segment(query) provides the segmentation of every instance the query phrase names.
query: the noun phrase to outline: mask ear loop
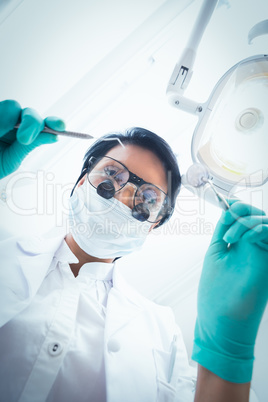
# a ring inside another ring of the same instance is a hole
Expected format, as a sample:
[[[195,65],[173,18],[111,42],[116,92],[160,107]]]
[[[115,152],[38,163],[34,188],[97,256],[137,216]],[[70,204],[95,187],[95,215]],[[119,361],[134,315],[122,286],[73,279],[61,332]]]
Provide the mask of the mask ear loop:
[[[84,175],[88,173],[92,166],[95,158],[93,157],[91,157],[88,162],[88,166],[84,168],[83,169],[76,182],[71,192],[70,197],[72,196],[75,189],[80,180],[82,179]]]
[[[70,197],[72,197],[74,191],[78,183],[88,171],[88,168],[87,168],[83,169],[83,170],[79,176],[71,192]]]

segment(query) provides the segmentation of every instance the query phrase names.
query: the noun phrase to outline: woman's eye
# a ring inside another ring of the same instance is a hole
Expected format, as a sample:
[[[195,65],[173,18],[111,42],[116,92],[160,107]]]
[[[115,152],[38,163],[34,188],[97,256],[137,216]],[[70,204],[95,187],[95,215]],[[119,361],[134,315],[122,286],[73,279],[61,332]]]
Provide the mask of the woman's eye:
[[[109,166],[104,168],[104,173],[105,171],[106,176],[111,177],[119,186],[123,186],[124,185],[126,180],[126,176],[125,172],[122,171],[122,168],[121,170],[117,168],[112,166]]]
[[[150,189],[150,190],[143,191],[142,194],[143,201],[150,204],[155,204],[157,201],[157,195],[154,190]]]
[[[124,175],[119,173],[120,174],[116,174],[116,176],[114,178],[115,181],[121,186],[125,184]]]
[[[115,176],[118,171],[116,168],[111,167],[108,167],[104,168],[104,171],[106,175],[110,177],[111,175],[112,177]]]

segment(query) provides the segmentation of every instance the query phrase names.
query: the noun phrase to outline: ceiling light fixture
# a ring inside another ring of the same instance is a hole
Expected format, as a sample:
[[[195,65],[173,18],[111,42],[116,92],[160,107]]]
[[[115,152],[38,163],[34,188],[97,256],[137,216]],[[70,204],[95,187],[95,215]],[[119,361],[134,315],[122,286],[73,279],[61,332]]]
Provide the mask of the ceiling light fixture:
[[[193,162],[202,164],[209,172],[213,183],[219,192],[226,195],[239,187],[252,187],[261,186],[268,181],[268,160],[267,156],[268,140],[268,55],[264,54],[251,57],[241,61],[228,70],[215,86],[207,102],[199,103],[184,97],[184,93],[191,80],[196,52],[206,27],[217,4],[217,0],[205,0],[202,6],[190,38],[181,58],[175,67],[167,87],[167,94],[169,103],[177,108],[197,116],[198,120],[192,139],[191,152]],[[265,20],[251,29],[249,39],[250,43],[254,37],[264,34],[267,24]],[[185,176],[184,183],[188,184]]]

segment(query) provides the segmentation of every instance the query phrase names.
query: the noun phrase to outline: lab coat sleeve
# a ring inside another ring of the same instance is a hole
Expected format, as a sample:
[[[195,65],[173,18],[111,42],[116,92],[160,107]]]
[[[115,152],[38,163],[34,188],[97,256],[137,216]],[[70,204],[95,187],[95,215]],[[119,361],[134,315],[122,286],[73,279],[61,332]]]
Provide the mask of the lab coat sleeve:
[[[27,307],[38,289],[47,271],[52,257],[48,254],[33,254],[25,252],[19,245],[19,239],[15,237],[11,237],[0,242],[0,253],[1,257],[0,276],[0,327],[2,326],[14,317],[25,308]]]

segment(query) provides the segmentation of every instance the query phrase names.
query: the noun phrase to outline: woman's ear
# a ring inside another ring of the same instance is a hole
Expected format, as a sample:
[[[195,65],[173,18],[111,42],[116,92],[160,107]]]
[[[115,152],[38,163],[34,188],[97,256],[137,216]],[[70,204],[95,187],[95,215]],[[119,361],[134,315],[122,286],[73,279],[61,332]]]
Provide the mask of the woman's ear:
[[[86,175],[84,175],[79,182],[78,181],[77,187],[80,187],[84,182],[86,178]]]

